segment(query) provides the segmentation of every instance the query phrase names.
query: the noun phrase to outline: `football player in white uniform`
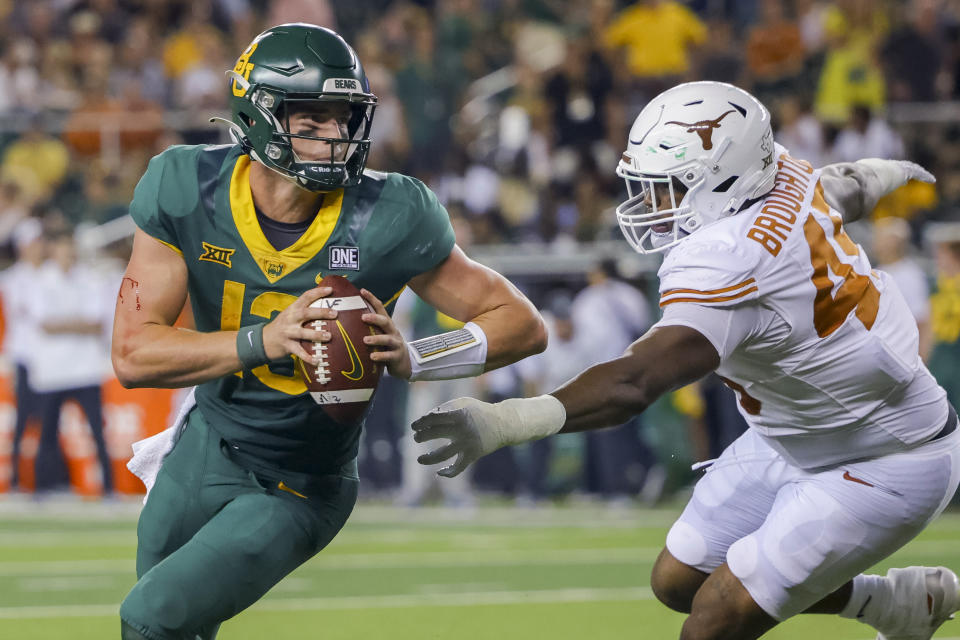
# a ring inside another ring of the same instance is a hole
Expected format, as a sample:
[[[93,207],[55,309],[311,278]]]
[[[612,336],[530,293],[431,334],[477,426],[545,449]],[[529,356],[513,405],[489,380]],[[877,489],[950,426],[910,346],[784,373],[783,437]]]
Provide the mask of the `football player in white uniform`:
[[[960,430],[945,394],[918,357],[918,329],[902,296],[887,274],[872,270],[865,253],[844,231],[843,223],[869,212],[879,197],[913,178],[933,182],[933,176],[914,163],[872,159],[815,169],[774,143],[768,110],[748,93],[725,83],[695,82],[676,86],[651,101],[635,120],[617,174],[626,179],[629,197],[616,211],[628,242],[639,252],[666,251],[659,273],[663,318],[619,358],[590,368],[549,395],[487,404],[467,397],[448,402],[413,424],[418,442],[443,438],[450,442],[421,457],[425,464],[454,458],[440,473],[455,476],[472,461],[500,447],[563,432],[587,430],[624,422],[663,394],[716,371],[739,396],[740,409],[751,428],[712,463],[669,535],[651,576],[652,591],[669,607],[688,614],[681,639],[756,639],[779,622],[801,612],[832,613],[861,620],[877,629],[881,640],[926,640],[960,605],[957,576],[944,566],[892,569],[885,577],[861,573],[912,539],[943,510],[960,482]]]

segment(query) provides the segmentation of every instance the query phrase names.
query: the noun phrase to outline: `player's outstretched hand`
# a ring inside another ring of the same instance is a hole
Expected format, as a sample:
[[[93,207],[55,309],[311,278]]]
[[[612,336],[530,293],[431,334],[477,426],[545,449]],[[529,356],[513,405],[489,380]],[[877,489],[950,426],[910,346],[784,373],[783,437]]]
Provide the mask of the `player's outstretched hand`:
[[[370,357],[373,361],[385,364],[391,376],[402,379],[409,379],[411,372],[411,364],[406,342],[389,315],[381,301],[373,293],[363,288],[360,293],[364,298],[374,309],[375,313],[365,313],[360,317],[363,321],[378,328],[382,333],[364,337],[364,343],[370,346],[378,347],[379,350],[371,352]]]
[[[894,160],[903,171],[906,177],[906,181],[913,180],[929,183],[936,183],[936,177],[922,166],[914,162],[906,160]]]
[[[264,327],[263,337],[265,353],[272,361],[290,354],[297,356],[307,362],[316,364],[315,357],[307,353],[299,341],[328,342],[331,338],[329,331],[319,331],[303,326],[305,322],[316,320],[330,320],[335,318],[337,314],[335,310],[324,307],[310,307],[314,302],[332,293],[332,287],[315,287],[305,292]]]
[[[498,419],[493,405],[468,397],[462,397],[444,403],[412,424],[415,442],[426,442],[438,439],[447,439],[450,443],[438,447],[418,457],[418,462],[425,465],[433,465],[454,457],[454,461],[436,472],[442,476],[453,477],[459,474],[470,464],[479,458],[500,448],[504,443],[497,428]]]

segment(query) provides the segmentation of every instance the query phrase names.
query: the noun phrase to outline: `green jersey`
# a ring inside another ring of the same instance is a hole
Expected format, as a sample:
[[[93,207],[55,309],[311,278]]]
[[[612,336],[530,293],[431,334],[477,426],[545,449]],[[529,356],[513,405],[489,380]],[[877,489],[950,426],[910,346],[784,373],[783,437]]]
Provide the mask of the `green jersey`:
[[[311,226],[294,244],[279,252],[268,242],[258,222],[249,184],[250,158],[237,146],[174,146],[154,158],[136,188],[130,212],[139,228],[181,254],[188,268],[188,291],[198,331],[236,330],[243,326],[269,320],[329,274],[344,275],[356,286],[369,289],[390,309],[409,280],[441,263],[453,249],[454,237],[447,213],[434,194],[418,180],[398,174],[366,171],[359,185],[326,193]],[[356,456],[361,424],[343,426],[328,418],[321,407],[314,403],[294,365],[292,355],[260,367],[201,384],[196,391],[197,405],[210,425],[240,453],[270,466],[308,473],[330,473]]]

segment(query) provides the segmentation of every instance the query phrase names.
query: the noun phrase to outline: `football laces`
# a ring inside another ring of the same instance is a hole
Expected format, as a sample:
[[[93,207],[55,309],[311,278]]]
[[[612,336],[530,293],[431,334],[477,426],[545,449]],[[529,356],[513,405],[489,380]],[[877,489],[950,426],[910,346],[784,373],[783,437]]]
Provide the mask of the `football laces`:
[[[313,376],[316,382],[323,384],[327,384],[331,381],[329,368],[329,364],[327,358],[327,344],[320,342],[313,342],[312,354],[317,360],[316,364],[313,368]],[[315,320],[313,323],[313,329],[320,331],[325,330],[325,320]]]

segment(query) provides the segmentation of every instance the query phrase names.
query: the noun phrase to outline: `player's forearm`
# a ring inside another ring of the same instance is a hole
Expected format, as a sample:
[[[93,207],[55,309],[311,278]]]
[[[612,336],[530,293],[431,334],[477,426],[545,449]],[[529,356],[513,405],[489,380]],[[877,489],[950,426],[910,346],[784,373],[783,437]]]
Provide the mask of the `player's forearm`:
[[[593,366],[550,394],[560,400],[566,411],[566,421],[561,431],[565,433],[597,429],[621,424],[645,410],[663,391],[654,388],[642,371],[635,371],[627,356]]]
[[[472,321],[483,330],[487,340],[487,352],[484,370],[488,371],[505,366],[529,356],[542,352],[547,347],[547,333],[542,318],[533,306],[525,298],[499,306],[477,316]]]
[[[195,385],[225,376],[240,370],[241,365],[236,346],[237,331],[220,331],[205,333],[161,325],[148,325],[141,326],[134,334],[126,336],[115,336],[112,358],[115,372],[122,385],[127,388],[142,387],[175,388]]]
[[[663,394],[694,382],[718,367],[720,360],[717,351],[703,334],[684,326],[668,326],[654,328],[630,346],[622,356],[590,368],[551,394],[560,400],[566,411],[566,423],[561,431],[572,432],[600,428],[620,424],[643,411]]]

